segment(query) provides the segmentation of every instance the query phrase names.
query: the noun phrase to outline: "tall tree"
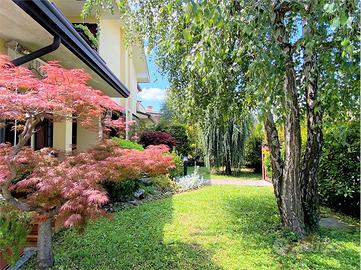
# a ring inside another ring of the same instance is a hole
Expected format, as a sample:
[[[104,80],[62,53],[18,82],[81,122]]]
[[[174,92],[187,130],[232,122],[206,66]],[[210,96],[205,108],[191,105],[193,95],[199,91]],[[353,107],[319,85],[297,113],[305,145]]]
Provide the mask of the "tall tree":
[[[251,110],[255,108],[264,121],[272,159],[274,189],[283,226],[304,236],[309,232],[317,229],[319,216],[317,192],[317,176],[322,144],[322,121],[325,116],[328,122],[337,113],[335,104],[342,108],[346,116],[354,111],[353,107],[358,106],[359,60],[359,38],[358,20],[359,7],[355,1],[338,0],[330,1],[320,0],[312,1],[272,0],[250,1],[240,0],[224,1],[220,0],[198,1],[159,1],[130,0],[121,2],[119,6],[122,10],[123,18],[128,20],[128,33],[139,31],[148,39],[149,45],[157,51],[158,62],[162,69],[167,72],[174,92],[172,100],[179,102],[185,116],[189,118],[204,119],[208,110],[217,110],[224,116],[242,114],[244,108]],[[307,123],[307,133],[306,150],[302,154],[300,122],[305,119]],[[284,125],[285,135],[284,156],[278,136],[276,125]],[[93,5],[89,4],[85,9],[89,11]]]
[[[234,116],[227,119],[219,119],[217,111],[208,112],[206,117],[201,124],[200,123],[203,137],[203,142],[205,150],[205,160],[208,167],[224,168],[224,173],[228,175],[232,175],[232,169],[240,169],[243,164],[244,158],[244,151],[245,141],[249,133],[249,125],[248,120],[241,123],[239,123],[238,119]]]

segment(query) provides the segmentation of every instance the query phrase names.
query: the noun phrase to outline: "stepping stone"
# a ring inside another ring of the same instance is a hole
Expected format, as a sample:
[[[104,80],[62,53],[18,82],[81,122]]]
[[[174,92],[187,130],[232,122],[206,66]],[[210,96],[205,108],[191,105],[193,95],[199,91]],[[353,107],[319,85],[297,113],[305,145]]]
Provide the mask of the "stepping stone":
[[[333,228],[342,230],[350,232],[355,230],[356,228],[356,226],[349,224],[338,219],[334,217],[323,217],[325,218],[321,218],[319,223],[321,227],[326,228]]]

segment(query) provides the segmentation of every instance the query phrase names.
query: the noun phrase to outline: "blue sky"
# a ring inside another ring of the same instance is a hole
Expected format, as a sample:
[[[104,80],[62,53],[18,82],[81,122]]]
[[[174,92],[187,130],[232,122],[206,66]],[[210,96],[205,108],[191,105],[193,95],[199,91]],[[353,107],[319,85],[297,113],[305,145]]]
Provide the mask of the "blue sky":
[[[152,52],[150,55],[147,55],[147,60],[151,83],[141,83],[142,92],[138,93],[138,100],[142,101],[143,106],[153,106],[153,111],[159,111],[163,103],[165,95],[165,89],[167,89],[169,85],[168,81],[165,77],[161,75],[158,68],[154,62],[154,56]]]

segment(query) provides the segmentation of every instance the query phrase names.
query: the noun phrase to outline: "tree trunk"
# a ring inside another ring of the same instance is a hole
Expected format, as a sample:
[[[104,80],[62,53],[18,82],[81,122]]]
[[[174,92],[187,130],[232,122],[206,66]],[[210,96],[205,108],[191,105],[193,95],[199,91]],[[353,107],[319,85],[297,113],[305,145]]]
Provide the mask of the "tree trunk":
[[[302,196],[300,175],[301,163],[301,136],[299,110],[296,86],[295,72],[292,60],[292,56],[290,55],[288,60],[286,60],[286,71],[284,83],[285,99],[287,114],[285,126],[285,156],[281,192],[283,216],[283,223],[286,229],[289,229],[297,233],[301,236],[305,236],[304,214],[302,204]]]
[[[284,228],[297,232],[301,237],[305,236],[304,211],[303,213],[302,198],[301,179],[300,175],[301,171],[301,137],[299,109],[296,82],[295,69],[293,59],[293,48],[290,42],[290,37],[286,29],[285,22],[285,14],[291,10],[290,2],[286,1],[275,1],[273,9],[273,36],[275,41],[283,52],[285,69],[284,83],[283,87],[285,99],[286,116],[285,131],[285,156],[280,187],[279,199],[281,204],[280,211]]]
[[[321,158],[322,144],[323,139],[322,136],[322,114],[318,98],[318,88],[317,55],[316,53],[305,50],[305,59],[304,70],[307,118],[307,144],[303,159],[301,179],[303,192],[302,196],[305,224],[308,231],[313,231],[318,229],[319,215],[319,201],[317,187],[319,164]]]
[[[48,219],[39,224],[38,233],[38,240],[37,244],[38,252],[37,257],[39,270],[46,270],[53,266],[54,258],[53,260],[52,245],[52,218],[48,218]]]
[[[226,161],[225,172],[226,175],[232,175],[231,162],[228,158]]]
[[[281,148],[278,134],[275,123],[274,124],[273,116],[271,112],[269,112],[265,122],[265,127],[267,138],[268,145],[270,150],[270,154],[272,170],[272,181],[274,189],[274,192],[280,213],[282,224],[283,222],[283,213],[282,206],[281,189],[282,185],[283,167],[283,161],[281,155]]]

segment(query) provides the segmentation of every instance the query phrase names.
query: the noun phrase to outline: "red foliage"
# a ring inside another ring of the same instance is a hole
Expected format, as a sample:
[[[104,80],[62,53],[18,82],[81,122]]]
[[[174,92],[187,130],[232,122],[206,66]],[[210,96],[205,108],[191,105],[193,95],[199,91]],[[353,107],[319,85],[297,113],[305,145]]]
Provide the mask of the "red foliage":
[[[34,208],[38,208],[45,213],[56,209],[54,217],[57,224],[62,224],[68,227],[75,225],[84,225],[88,219],[97,217],[102,214],[101,206],[108,202],[108,195],[101,185],[102,181],[121,181],[129,178],[134,179],[144,175],[153,176],[164,174],[174,167],[173,156],[163,154],[169,150],[166,146],[152,146],[142,151],[123,149],[119,148],[114,142],[108,140],[85,153],[74,153],[62,159],[55,158],[48,155],[51,149],[43,149],[39,151],[34,151],[29,148],[24,148],[20,151],[15,160],[18,169],[17,174],[22,176],[26,172],[27,176],[15,183],[11,184],[10,188],[14,194],[22,194],[22,200]],[[6,172],[6,160],[9,156],[4,154],[0,160],[1,171]],[[0,144],[0,153],[6,153],[11,149],[11,145]]]
[[[159,145],[163,144],[168,146],[171,150],[175,145],[176,147],[176,140],[169,133],[157,131],[146,131],[141,134],[139,139],[139,143],[143,145],[145,147],[152,145]]]
[[[51,149],[44,149],[36,151],[24,146],[34,132],[37,124],[47,118],[57,121],[70,116],[77,117],[78,123],[86,127],[92,127],[94,119],[100,119],[104,128],[109,127],[124,128],[124,120],[111,120],[109,111],[123,109],[110,98],[99,91],[93,89],[85,84],[90,77],[82,70],[68,70],[61,68],[59,64],[52,62],[43,67],[48,77],[42,80],[34,77],[30,71],[25,68],[12,66],[6,56],[0,55],[0,120],[17,119],[25,122],[17,145],[0,144],[0,192],[8,202],[23,211],[36,211],[42,219],[55,218],[57,223],[67,226],[84,225],[88,219],[102,214],[101,206],[109,200],[107,194],[100,184],[105,180],[118,181],[128,178],[136,178],[142,175],[157,175],[165,173],[175,165],[171,156],[164,154],[169,148],[162,146],[150,147],[143,151],[121,149],[110,141],[105,141],[87,152],[66,154],[62,159],[49,156]]]
[[[86,83],[91,77],[81,69],[72,69],[68,70],[63,68],[56,62],[50,62],[42,67],[48,76],[44,79],[39,79],[34,76],[31,71],[23,67],[16,67],[12,65],[6,55],[0,55],[0,120],[10,119],[25,120],[33,119],[41,122],[45,118],[49,118],[55,121],[59,121],[70,116],[77,118],[78,123],[84,127],[90,128],[94,126],[94,119],[99,119],[103,117],[107,120],[107,124],[111,124],[110,115],[105,113],[110,110],[119,111],[124,108],[115,103],[112,99],[101,92],[90,87]],[[124,128],[124,122],[114,122],[118,128]]]

